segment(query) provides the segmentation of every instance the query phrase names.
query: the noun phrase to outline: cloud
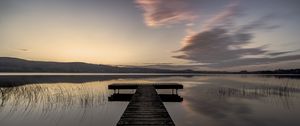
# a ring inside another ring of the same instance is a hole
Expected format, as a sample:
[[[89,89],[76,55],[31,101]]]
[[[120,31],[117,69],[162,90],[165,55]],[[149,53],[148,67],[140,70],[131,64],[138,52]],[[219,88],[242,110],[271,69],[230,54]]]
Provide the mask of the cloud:
[[[217,68],[232,67],[244,66],[249,65],[254,65],[269,64],[278,62],[282,62],[300,59],[300,55],[290,55],[290,53],[295,52],[294,50],[282,51],[276,52],[267,50],[268,46],[266,45],[256,46],[258,47],[245,48],[252,43],[255,36],[254,32],[258,30],[272,30],[280,27],[280,25],[276,25],[269,22],[274,19],[274,15],[270,15],[264,16],[247,24],[239,26],[234,26],[233,19],[239,15],[234,11],[237,11],[237,4],[232,4],[224,10],[207,21],[207,23],[201,28],[205,29],[200,32],[189,34],[184,38],[183,43],[183,47],[176,52],[180,52],[183,54],[172,56],[175,58],[189,60],[194,62],[203,63],[202,67],[213,67]]]
[[[290,61],[298,60],[300,59],[300,55],[289,55],[287,56],[271,57],[255,58],[247,58],[236,60],[237,61],[224,62],[221,64],[218,63],[210,64],[210,66],[221,67],[230,67],[241,66],[252,65],[271,64],[283,62]]]
[[[223,62],[229,61],[236,60],[240,58],[245,55],[257,55],[262,54],[268,52],[264,49],[265,47],[263,46],[255,48],[242,48],[241,46],[245,45],[249,43],[253,36],[251,34],[241,33],[234,34],[230,34],[228,30],[220,28],[216,28],[209,31],[207,31],[201,32],[193,36],[186,42],[187,44],[178,51],[183,52],[184,52],[184,55],[174,56],[176,58],[186,59],[188,60],[199,61],[203,63],[213,63],[222,61]],[[233,48],[235,49],[230,49]]]
[[[156,27],[166,25],[174,24],[182,22],[190,22],[194,20],[197,16],[194,15],[188,8],[186,3],[182,0],[136,0],[135,2],[144,12],[144,19],[147,26],[152,27]]]
[[[30,50],[27,49],[17,49],[20,51],[26,52]]]
[[[255,20],[248,24],[241,26],[237,32],[248,32],[248,31],[261,29],[266,30],[272,30],[280,27],[280,25],[272,24],[268,23],[272,20],[277,18],[278,17],[272,14],[270,14],[265,16],[264,16],[260,18],[257,20]]]
[[[238,15],[239,15],[238,10],[237,12],[238,8],[238,3],[236,2],[229,4],[225,9],[216,15],[212,18],[206,21],[205,24],[202,29],[204,30],[208,30],[212,28],[213,27],[217,27],[221,25],[225,25],[223,24],[229,25],[229,23],[231,23],[233,18]]]
[[[29,52],[31,50],[24,48],[8,48],[13,51],[25,52]]]
[[[296,52],[298,51],[283,51],[281,52],[272,52],[267,54],[270,56],[278,56],[291,53]]]

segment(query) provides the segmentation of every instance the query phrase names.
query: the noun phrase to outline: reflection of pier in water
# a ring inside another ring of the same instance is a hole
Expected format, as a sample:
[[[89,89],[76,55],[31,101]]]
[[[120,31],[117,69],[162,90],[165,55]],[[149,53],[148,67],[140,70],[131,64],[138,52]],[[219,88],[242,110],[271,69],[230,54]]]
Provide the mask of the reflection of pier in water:
[[[183,86],[179,84],[167,83],[169,84],[142,84],[141,85],[135,84],[113,84],[108,86],[108,89],[114,90],[114,94],[109,97],[109,101],[130,101],[125,111],[122,116],[117,125],[171,125],[175,125],[165,107],[162,102],[180,102],[184,99],[178,95],[178,89],[183,89]],[[120,94],[120,89],[136,89],[135,94]],[[158,94],[156,89],[171,89],[173,94]],[[175,89],[175,94],[174,92]]]

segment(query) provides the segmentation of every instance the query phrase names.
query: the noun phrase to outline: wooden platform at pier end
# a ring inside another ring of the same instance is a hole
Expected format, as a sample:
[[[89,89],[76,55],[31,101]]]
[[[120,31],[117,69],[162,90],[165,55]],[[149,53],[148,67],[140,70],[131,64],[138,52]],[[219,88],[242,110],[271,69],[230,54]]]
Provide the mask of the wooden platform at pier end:
[[[146,83],[142,84],[126,83],[113,83],[115,84],[108,85],[108,89],[115,89],[113,90],[118,89],[136,89],[139,87],[137,86],[144,85],[153,85],[155,89],[183,89],[183,85],[176,83]]]
[[[173,126],[175,125],[160,98],[156,90],[155,89],[154,85],[148,85],[138,85],[135,94],[133,95],[131,100],[121,118],[117,124],[117,126],[127,126],[131,125],[138,126],[138,125],[143,126],[154,125],[169,126]]]

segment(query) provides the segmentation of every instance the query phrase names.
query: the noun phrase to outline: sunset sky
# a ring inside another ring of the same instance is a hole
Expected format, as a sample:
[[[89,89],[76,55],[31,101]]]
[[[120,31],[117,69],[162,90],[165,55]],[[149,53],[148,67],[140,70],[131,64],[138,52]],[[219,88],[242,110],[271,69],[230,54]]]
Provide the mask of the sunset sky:
[[[100,64],[145,66],[150,67],[163,68],[209,70],[236,70],[247,69],[252,70],[286,68],[300,68],[300,0],[294,0],[0,0],[0,57],[14,57],[32,60],[72,62],[76,61]]]

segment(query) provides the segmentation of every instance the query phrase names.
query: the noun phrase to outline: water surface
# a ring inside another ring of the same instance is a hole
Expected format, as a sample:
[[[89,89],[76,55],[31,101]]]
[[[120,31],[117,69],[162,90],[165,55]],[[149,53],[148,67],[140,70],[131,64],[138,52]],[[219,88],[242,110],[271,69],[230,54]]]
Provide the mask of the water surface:
[[[286,125],[293,126],[300,126],[300,106],[300,80],[295,77],[291,78],[288,76],[270,76],[248,75],[210,75],[194,76],[188,75],[184,76],[158,75],[141,75],[137,76],[129,75],[96,75],[92,76],[88,75],[83,76],[51,75],[40,76],[28,75],[24,76],[20,75],[2,75],[0,78],[0,126],[26,126],[35,125],[58,126],[72,125],[77,126],[97,126],[101,125],[105,126],[114,125],[117,123],[126,107],[129,102],[109,102],[108,97],[114,92],[107,89],[108,85],[114,83],[179,83],[184,85],[184,89],[178,93],[183,97],[183,102],[166,102],[164,103],[175,124],[179,126],[192,126],[196,125],[217,126],[237,126],[241,125],[246,126],[282,126]],[[134,90],[126,90],[125,93],[134,93]],[[157,92],[168,92],[168,90],[161,90]]]

